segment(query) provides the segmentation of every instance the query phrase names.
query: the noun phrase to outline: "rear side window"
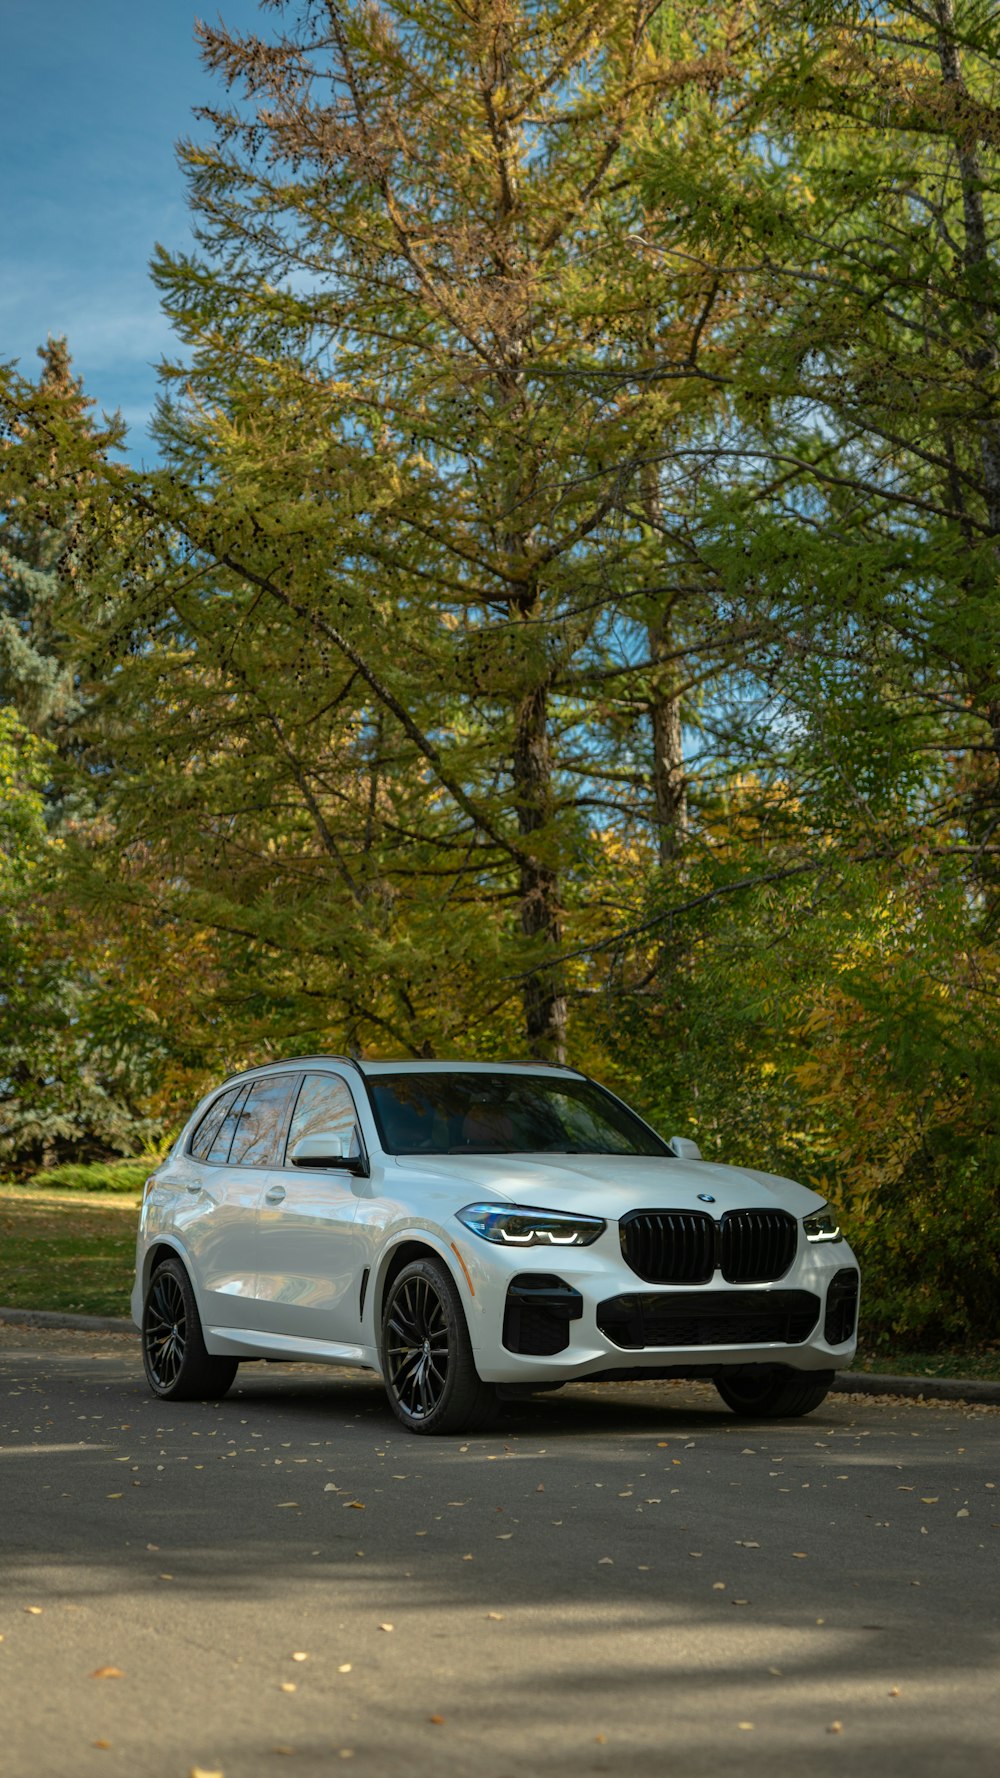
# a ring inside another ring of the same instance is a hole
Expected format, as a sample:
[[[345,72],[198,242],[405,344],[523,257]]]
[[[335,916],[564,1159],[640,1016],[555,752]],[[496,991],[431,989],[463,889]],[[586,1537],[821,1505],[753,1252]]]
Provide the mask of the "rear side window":
[[[282,1134],[292,1090],[297,1077],[294,1072],[280,1074],[255,1081],[238,1116],[238,1125],[228,1156],[229,1164],[249,1167],[275,1165],[278,1158],[279,1140]]]
[[[226,1109],[225,1114],[207,1154],[204,1158],[210,1163],[221,1164],[226,1163],[237,1126],[241,1108],[245,1102],[250,1086],[244,1085]]]
[[[238,1086],[234,1086],[219,1096],[212,1104],[202,1119],[190,1145],[189,1152],[193,1158],[203,1161],[207,1159],[227,1112],[233,1104],[241,1090]]]
[[[361,1152],[357,1129],[357,1119],[354,1103],[346,1084],[337,1077],[326,1074],[307,1073],[304,1077],[293,1115],[286,1150],[286,1161],[289,1165],[294,1146],[306,1136],[331,1132],[348,1134],[354,1137],[350,1152],[355,1155]]]

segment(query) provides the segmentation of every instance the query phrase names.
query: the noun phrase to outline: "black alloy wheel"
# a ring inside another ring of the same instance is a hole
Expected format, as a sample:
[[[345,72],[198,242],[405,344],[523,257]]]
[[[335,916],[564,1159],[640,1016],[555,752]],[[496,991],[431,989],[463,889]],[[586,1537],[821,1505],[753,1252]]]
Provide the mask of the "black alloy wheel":
[[[145,1374],[153,1394],[169,1400],[218,1399],[229,1389],[238,1369],[238,1360],[210,1355],[205,1346],[200,1319],[189,1278],[180,1260],[173,1256],[158,1266],[151,1276],[142,1317],[142,1346]]]
[[[486,1424],[496,1407],[497,1389],[481,1382],[476,1370],[464,1314],[455,1285],[442,1262],[429,1258],[414,1261],[401,1270],[385,1296],[382,1324],[382,1352],[383,1374],[389,1401],[398,1418],[412,1432],[432,1434],[459,1432]]]
[[[726,1404],[738,1417],[762,1419],[801,1417],[815,1410],[825,1399],[834,1380],[834,1371],[792,1374],[779,1372],[761,1365],[755,1373],[750,1371],[725,1372],[714,1379],[716,1389]]]

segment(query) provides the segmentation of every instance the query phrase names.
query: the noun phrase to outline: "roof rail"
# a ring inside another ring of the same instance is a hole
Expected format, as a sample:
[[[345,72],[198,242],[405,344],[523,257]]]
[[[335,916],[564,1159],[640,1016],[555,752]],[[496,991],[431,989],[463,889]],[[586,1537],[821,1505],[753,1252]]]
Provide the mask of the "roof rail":
[[[314,1054],[287,1057],[279,1056],[225,1076],[224,1084],[240,1079],[269,1067],[285,1066],[310,1062],[327,1062],[332,1061],[358,1067],[358,1059],[334,1053]]]

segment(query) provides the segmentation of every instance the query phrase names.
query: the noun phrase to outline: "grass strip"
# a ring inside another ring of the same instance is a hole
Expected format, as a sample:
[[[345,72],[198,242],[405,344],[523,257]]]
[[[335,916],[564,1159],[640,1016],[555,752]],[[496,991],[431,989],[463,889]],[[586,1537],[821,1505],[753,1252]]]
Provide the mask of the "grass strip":
[[[0,1303],[9,1307],[128,1317],[140,1198],[136,1195],[44,1192],[35,1187],[0,1185]]]

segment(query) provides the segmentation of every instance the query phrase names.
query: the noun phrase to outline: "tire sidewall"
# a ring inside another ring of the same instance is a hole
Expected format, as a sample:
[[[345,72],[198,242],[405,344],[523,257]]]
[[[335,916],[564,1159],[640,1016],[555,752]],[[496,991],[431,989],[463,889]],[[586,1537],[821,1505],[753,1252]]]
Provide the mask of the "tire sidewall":
[[[449,1418],[456,1391],[461,1385],[461,1373],[468,1367],[475,1371],[465,1317],[455,1284],[443,1262],[428,1258],[411,1261],[395,1277],[384,1300],[380,1333],[380,1357],[384,1385],[392,1408],[400,1422],[411,1432],[432,1432]],[[389,1316],[397,1295],[407,1282],[419,1277],[433,1285],[444,1308],[449,1345],[447,1378],[441,1397],[430,1414],[418,1419],[408,1414],[399,1401],[391,1381],[387,1353]]]

